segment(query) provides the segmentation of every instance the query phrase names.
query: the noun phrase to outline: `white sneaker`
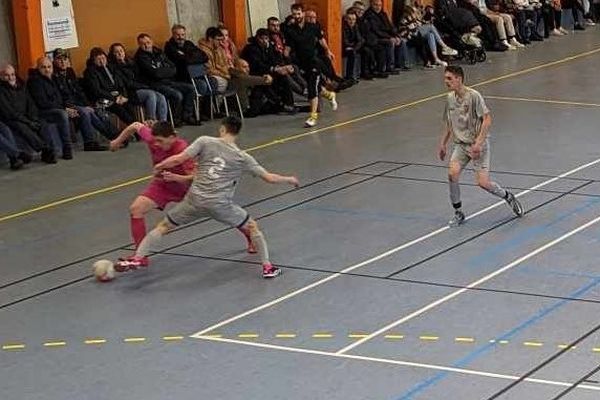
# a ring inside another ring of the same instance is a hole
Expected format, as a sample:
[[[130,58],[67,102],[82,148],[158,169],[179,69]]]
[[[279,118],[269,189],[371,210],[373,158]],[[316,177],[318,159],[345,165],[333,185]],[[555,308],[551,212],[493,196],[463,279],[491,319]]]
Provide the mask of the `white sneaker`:
[[[526,46],[524,45],[518,41],[517,40],[517,39],[513,37],[510,41],[509,44],[514,46],[518,48],[523,48]]]
[[[315,126],[316,126],[317,122],[317,118],[312,116],[311,116],[305,121],[304,126],[307,128],[311,128]]]
[[[336,98],[336,93],[334,92],[332,92],[332,98],[329,100],[330,104],[331,107],[333,111],[336,111],[338,108],[338,104]]]
[[[516,50],[516,47],[510,44],[507,40],[503,40],[501,43],[506,46],[508,50]]]
[[[558,28],[558,30],[564,35],[568,35],[569,32],[565,29],[562,27]]]
[[[557,29],[553,29],[550,33],[550,35],[555,36],[563,36],[564,34],[560,31]]]
[[[595,23],[590,19],[586,19],[585,21],[586,25],[590,26],[594,26],[597,24]]]
[[[435,61],[435,65],[441,65],[439,66],[447,67],[448,65],[448,63],[442,60],[439,59]]]
[[[458,55],[458,51],[454,49],[447,46],[443,47],[442,48],[442,54],[445,55],[450,56],[454,56]]]

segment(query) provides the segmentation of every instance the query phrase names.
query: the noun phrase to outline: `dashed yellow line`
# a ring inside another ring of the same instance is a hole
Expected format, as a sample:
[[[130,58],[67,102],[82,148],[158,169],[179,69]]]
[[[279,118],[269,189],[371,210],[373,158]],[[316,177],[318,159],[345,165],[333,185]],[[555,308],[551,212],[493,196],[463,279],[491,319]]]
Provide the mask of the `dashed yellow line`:
[[[348,338],[355,339],[359,339],[364,338],[369,336],[368,334],[360,333],[350,333],[349,335],[348,333]]]
[[[162,339],[167,342],[171,342],[180,341],[184,339],[184,336],[163,336]]]
[[[455,340],[455,342],[460,343],[474,343],[475,341],[475,339],[471,337],[456,337]]]
[[[559,344],[557,347],[560,349],[568,349],[566,348],[573,350],[577,349],[577,346],[572,346],[565,344]]]
[[[2,350],[10,351],[13,350],[22,350],[26,348],[26,345],[24,344],[8,344],[2,346]]]
[[[130,338],[125,338],[124,341],[126,343],[142,343],[147,341],[147,338],[143,337],[128,337]]]
[[[543,347],[544,344],[541,342],[527,341],[522,343],[524,344],[522,345],[529,347]]]
[[[67,343],[64,341],[54,341],[52,342],[47,342],[43,343],[43,346],[49,348],[63,347],[66,346]]]
[[[237,338],[252,339],[259,338],[259,334],[253,333],[242,333],[237,335],[239,337]]]
[[[330,333],[316,333],[312,335],[312,338],[319,339],[327,339],[335,337]]]
[[[216,333],[212,334],[207,334],[203,336],[205,336],[209,338],[221,338],[224,336],[221,334]]]
[[[399,340],[404,339],[405,336],[400,334],[388,334],[384,336],[385,339],[390,340]]]
[[[283,339],[289,339],[296,338],[297,336],[296,334],[292,333],[279,333],[275,335],[276,338]]]
[[[418,337],[422,341],[437,341],[441,338],[438,336],[423,335]]]
[[[106,339],[102,339],[98,338],[99,339],[88,339],[84,340],[84,344],[89,345],[97,345],[104,344],[108,341]]]

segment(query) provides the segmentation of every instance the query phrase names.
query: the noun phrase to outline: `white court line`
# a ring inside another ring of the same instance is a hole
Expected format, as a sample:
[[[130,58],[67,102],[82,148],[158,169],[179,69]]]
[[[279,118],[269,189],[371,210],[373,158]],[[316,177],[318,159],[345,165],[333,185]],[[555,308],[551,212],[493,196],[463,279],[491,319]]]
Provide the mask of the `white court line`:
[[[216,338],[205,336],[197,336],[196,339],[242,345],[252,347],[297,353],[308,354],[333,358],[346,359],[409,367],[448,372],[459,374],[514,381],[520,380],[519,376],[494,373],[469,369],[450,367],[440,365],[405,361],[382,358],[336,353],[317,350],[275,345],[263,343],[252,342],[248,342],[232,339],[220,338]],[[563,387],[571,387],[574,383],[550,380],[531,378],[526,378],[522,381],[531,383]],[[579,385],[575,388],[595,391],[600,391],[600,386],[584,385]]]
[[[191,335],[191,337],[197,337],[205,334],[226,325],[270,307],[338,278],[345,274],[371,264],[396,253],[440,234],[448,230],[450,226],[444,226],[418,238],[398,246],[371,258],[350,266],[336,273],[268,302],[215,324]],[[582,165],[555,177],[551,178],[517,194],[516,197],[520,197],[587,168],[600,163],[600,158]],[[467,217],[466,220],[469,220],[485,213],[505,203],[503,200],[491,205]]]
[[[415,318],[436,307],[474,288],[511,269],[525,261],[558,244],[581,231],[595,224],[600,221],[600,216],[590,221],[549,242],[542,246],[495,271],[473,282],[467,286],[437,300],[415,311],[414,312],[395,321],[359,340],[337,351],[336,354],[343,354],[352,349],[372,339],[389,330]]]

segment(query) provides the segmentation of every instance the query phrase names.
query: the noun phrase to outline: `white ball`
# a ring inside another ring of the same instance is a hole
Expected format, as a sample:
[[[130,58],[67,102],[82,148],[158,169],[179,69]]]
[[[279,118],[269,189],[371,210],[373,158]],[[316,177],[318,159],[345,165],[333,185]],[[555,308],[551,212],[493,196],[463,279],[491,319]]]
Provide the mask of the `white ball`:
[[[115,277],[115,271],[113,262],[109,260],[97,260],[93,265],[93,271],[94,275],[98,281],[103,282],[107,282],[113,280]]]

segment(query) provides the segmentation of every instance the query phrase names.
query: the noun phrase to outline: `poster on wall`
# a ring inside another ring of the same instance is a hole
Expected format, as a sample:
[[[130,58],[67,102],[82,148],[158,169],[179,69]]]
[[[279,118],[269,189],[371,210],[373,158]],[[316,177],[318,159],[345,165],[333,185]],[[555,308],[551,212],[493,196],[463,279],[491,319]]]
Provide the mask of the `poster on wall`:
[[[72,0],[41,0],[42,6],[42,18],[45,48],[46,52],[50,52],[57,48],[73,48],[79,46],[72,3]]]

